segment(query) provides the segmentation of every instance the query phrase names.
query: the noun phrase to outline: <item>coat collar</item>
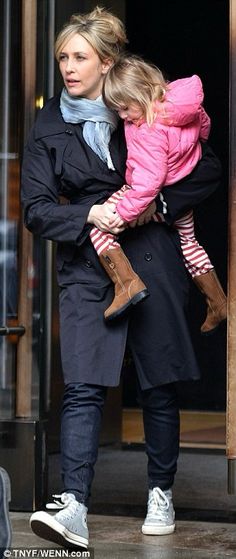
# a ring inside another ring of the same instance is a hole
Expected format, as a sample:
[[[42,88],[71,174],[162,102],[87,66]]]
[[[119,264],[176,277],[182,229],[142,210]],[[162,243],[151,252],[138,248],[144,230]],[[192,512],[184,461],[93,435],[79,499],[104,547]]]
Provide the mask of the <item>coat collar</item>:
[[[54,97],[48,100],[44,107],[39,113],[36,120],[35,127],[35,139],[38,140],[44,137],[52,136],[56,134],[67,133],[71,134],[70,125],[63,120],[60,109],[60,93]]]
[[[61,134],[67,134],[67,139],[74,134],[73,126],[63,120],[60,109],[60,92],[58,95],[48,100],[44,107],[38,114],[35,125],[35,139],[38,140],[48,137]],[[125,166],[126,154],[126,145],[124,131],[123,121],[119,121],[117,130],[112,134],[110,146],[112,159],[115,167],[123,176],[125,171],[125,167],[120,170],[121,160],[122,160]],[[121,158],[121,154],[124,156]]]

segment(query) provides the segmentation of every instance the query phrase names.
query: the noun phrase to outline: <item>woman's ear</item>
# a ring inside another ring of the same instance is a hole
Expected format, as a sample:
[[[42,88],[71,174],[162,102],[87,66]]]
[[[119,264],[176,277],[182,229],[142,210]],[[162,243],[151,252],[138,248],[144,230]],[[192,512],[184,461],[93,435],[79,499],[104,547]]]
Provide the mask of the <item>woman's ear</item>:
[[[113,65],[114,61],[112,58],[108,58],[104,60],[103,59],[102,66],[102,74],[107,74],[108,71],[112,65]]]

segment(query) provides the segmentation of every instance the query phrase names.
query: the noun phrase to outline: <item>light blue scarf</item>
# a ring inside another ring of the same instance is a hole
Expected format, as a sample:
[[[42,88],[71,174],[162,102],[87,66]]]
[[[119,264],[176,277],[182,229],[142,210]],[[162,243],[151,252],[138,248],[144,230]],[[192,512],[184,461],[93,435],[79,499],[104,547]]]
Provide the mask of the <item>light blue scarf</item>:
[[[63,88],[60,100],[60,107],[63,118],[65,122],[74,123],[83,123],[83,136],[85,141],[100,158],[102,160],[107,163],[109,169],[115,170],[111,157],[109,149],[109,144],[113,131],[117,128],[118,122],[118,116],[116,112],[106,107],[101,96],[94,100],[70,96],[65,88]]]

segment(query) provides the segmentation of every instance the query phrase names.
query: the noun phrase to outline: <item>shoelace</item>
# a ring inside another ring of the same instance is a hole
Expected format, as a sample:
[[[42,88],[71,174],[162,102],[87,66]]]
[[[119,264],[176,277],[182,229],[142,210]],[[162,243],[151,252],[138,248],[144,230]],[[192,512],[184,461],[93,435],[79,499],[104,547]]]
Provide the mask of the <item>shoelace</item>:
[[[52,503],[48,503],[46,504],[46,508],[52,510],[58,510],[63,509],[69,505],[71,503],[75,501],[75,497],[72,494],[66,493],[65,492],[61,494],[53,494],[52,496],[54,500]]]
[[[60,517],[60,521],[66,520],[74,518],[75,514],[78,512],[79,504],[76,500],[73,494],[65,493],[60,494],[62,495],[53,495],[54,499],[54,502],[46,505],[46,508],[51,509],[59,509],[59,511],[56,516]]]
[[[156,487],[152,491],[148,504],[148,515],[150,514],[151,515],[156,514],[154,515],[161,519],[166,519],[167,515],[168,515],[169,505],[169,501],[165,494],[160,488]]]

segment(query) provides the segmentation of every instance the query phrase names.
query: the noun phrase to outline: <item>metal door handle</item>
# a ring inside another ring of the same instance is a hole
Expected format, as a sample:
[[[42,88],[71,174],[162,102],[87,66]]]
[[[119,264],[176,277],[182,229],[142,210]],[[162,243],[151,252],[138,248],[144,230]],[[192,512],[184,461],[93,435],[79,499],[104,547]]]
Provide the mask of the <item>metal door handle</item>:
[[[10,327],[6,326],[0,326],[0,336],[4,336],[11,335],[16,334],[14,335],[22,336],[25,332],[25,327],[21,325],[17,326]]]

